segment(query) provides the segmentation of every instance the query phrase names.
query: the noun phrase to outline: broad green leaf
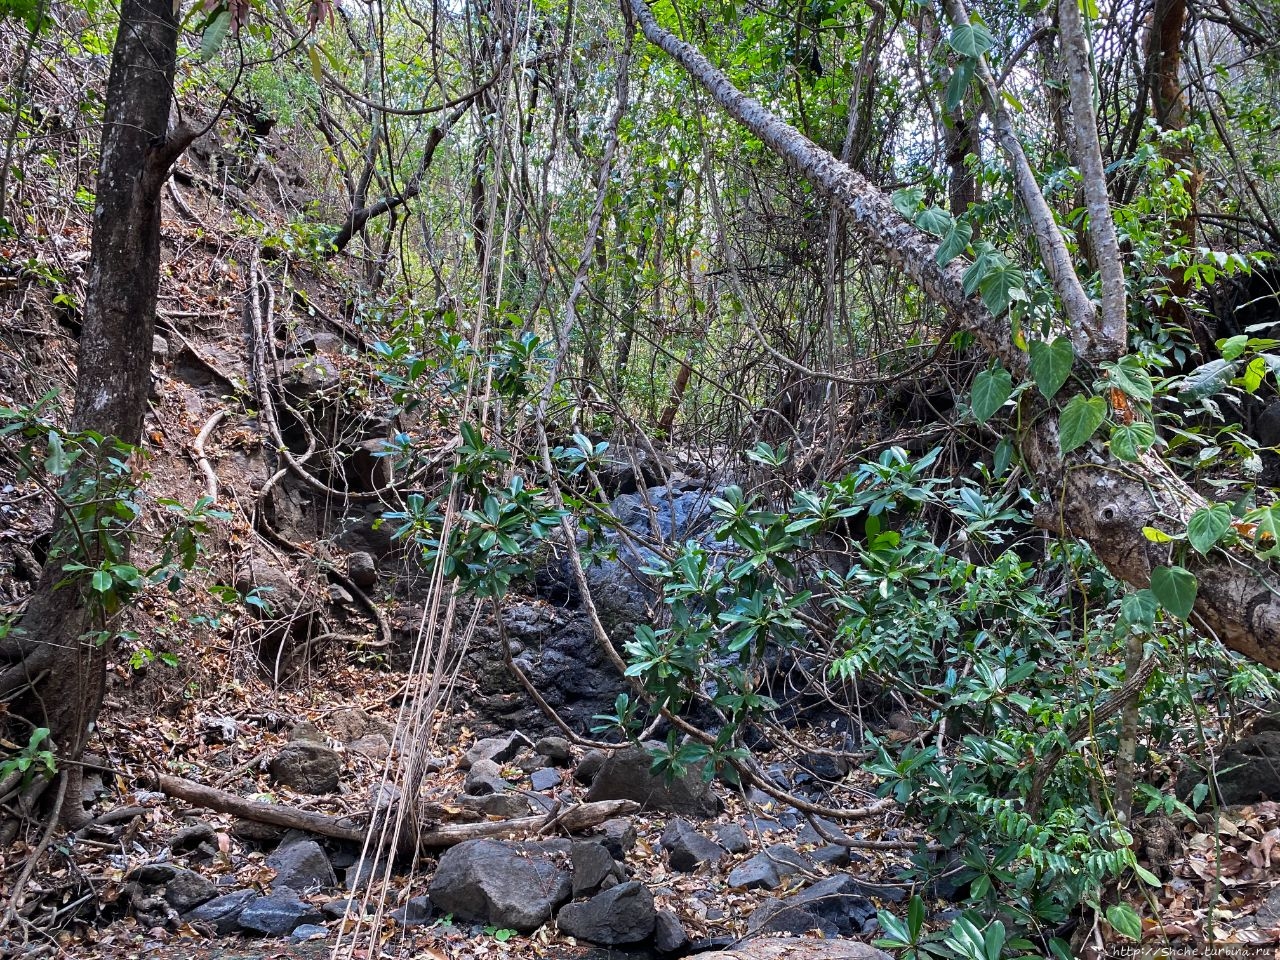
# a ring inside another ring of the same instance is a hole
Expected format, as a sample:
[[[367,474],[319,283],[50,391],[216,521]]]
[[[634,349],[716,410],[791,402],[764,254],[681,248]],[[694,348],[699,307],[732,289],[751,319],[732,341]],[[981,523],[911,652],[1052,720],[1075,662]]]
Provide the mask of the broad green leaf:
[[[1195,402],[1220,392],[1234,376],[1239,363],[1220,359],[1211,361],[1196,368],[1184,377],[1179,392],[1180,399],[1186,402]]]
[[[973,231],[972,225],[964,221],[955,221],[939,246],[935,254],[935,258],[939,266],[945,266],[962,253],[967,247],[972,237]]]
[[[1108,907],[1106,911],[1107,919],[1116,932],[1129,939],[1136,941],[1141,940],[1142,930],[1141,918],[1132,908],[1125,904],[1117,904]]]
[[[1060,449],[1063,454],[1073,451],[1088,441],[1106,418],[1106,404],[1101,396],[1086,397],[1078,393],[1065,406],[1059,418],[1059,439]]]
[[[1188,521],[1187,538],[1192,547],[1202,554],[1207,555],[1214,546],[1218,543],[1231,527],[1232,517],[1230,507],[1226,504],[1218,503],[1196,511]]]
[[[1228,361],[1235,360],[1247,349],[1249,338],[1247,334],[1243,334],[1220,340],[1216,343],[1222,354],[1223,359]]]
[[[978,422],[985,423],[1000,409],[1009,398],[1012,392],[1012,377],[998,362],[994,367],[980,372],[975,378],[972,390],[971,404],[973,413]]]
[[[1128,594],[1121,600],[1121,619],[1131,626],[1153,627],[1158,603],[1152,591],[1148,589],[1143,589]]]
[[[229,10],[225,9],[216,15],[203,32],[201,39],[200,54],[202,60],[206,62],[212,59],[221,48],[230,29],[232,18]]]
[[[1113,384],[1129,396],[1139,400],[1148,402],[1152,399],[1154,392],[1153,384],[1148,373],[1133,361],[1126,359],[1107,367],[1107,376]]]
[[[961,106],[973,77],[975,60],[965,59],[960,62],[951,73],[945,93],[945,100],[948,111],[954,111]]]
[[[67,455],[58,431],[50,430],[47,436],[47,453],[44,463],[45,469],[51,476],[60,477],[66,474],[71,461]]]
[[[967,58],[976,58],[981,56],[991,49],[993,41],[990,33],[983,24],[961,24],[952,29],[949,43],[956,52]]]
[[[110,590],[113,582],[112,576],[106,570],[97,570],[93,575],[91,579],[91,585],[94,590],[100,593],[105,593]]]
[[[1022,270],[1011,264],[1007,262],[993,267],[983,277],[980,284],[982,298],[989,311],[993,314],[999,316],[1007,310],[1011,302],[1016,299],[1026,299],[1024,287],[1025,279]]]
[[[1038,389],[1047,400],[1052,400],[1070,376],[1074,361],[1074,350],[1068,337],[1059,336],[1051,342],[1037,340],[1030,343],[1030,369],[1032,377]]]
[[[924,194],[923,189],[919,187],[912,187],[898,190],[891,195],[891,202],[896,211],[909,221],[914,219],[922,203]]]
[[[1136,421],[1130,424],[1120,424],[1113,427],[1110,439],[1110,447],[1113,454],[1120,459],[1131,462],[1136,461],[1140,453],[1148,449],[1155,443],[1156,437],[1154,426],[1144,421]]]
[[[1159,566],[1152,571],[1151,582],[1151,589],[1155,597],[1167,611],[1180,619],[1185,620],[1193,609],[1198,587],[1195,576],[1181,566]]]
[[[1248,364],[1242,377],[1243,385],[1247,392],[1252,393],[1256,392],[1267,372],[1267,364],[1263,356],[1255,356]]]
[[[950,213],[937,207],[929,207],[920,212],[915,219],[915,225],[922,230],[935,236],[941,237],[947,233],[955,220]]]

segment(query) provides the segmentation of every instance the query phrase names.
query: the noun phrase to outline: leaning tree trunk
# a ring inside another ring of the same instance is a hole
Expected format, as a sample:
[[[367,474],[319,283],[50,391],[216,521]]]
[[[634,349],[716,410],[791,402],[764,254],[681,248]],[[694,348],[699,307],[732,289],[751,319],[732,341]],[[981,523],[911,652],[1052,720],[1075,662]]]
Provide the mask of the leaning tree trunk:
[[[78,359],[75,403],[70,427],[73,432],[91,431],[133,446],[140,441],[149,390],[161,240],[160,196],[171,165],[195,135],[184,125],[168,133],[178,37],[177,6],[170,0],[123,0],[108,84],[92,234],[91,256]],[[13,699],[13,709],[35,724],[49,729],[60,767],[72,778],[102,702],[108,642],[97,634],[100,622],[85,573],[70,575],[62,568],[71,559],[90,566],[98,561],[92,537],[81,539],[65,509],[55,525],[48,563],[16,630],[17,661],[0,672],[0,697]],[[82,815],[79,790],[69,790],[64,815],[73,820]],[[102,464],[77,461],[74,470],[95,472]]]
[[[1028,355],[1015,345],[1008,321],[989,312],[978,296],[965,296],[961,279],[966,267],[957,260],[942,268],[934,258],[938,243],[899,215],[881,189],[737,89],[729,78],[696,49],[660,26],[643,0],[629,0],[644,36],[674,59],[728,114],[836,204],[859,239],[908,276],[1020,380],[1028,377]],[[1133,463],[1122,462],[1096,441],[1065,457],[1059,453],[1057,411],[1040,406],[1022,418],[1035,424],[1022,439],[1025,461],[1043,498],[1035,520],[1047,529],[1083,540],[1115,576],[1136,587],[1148,586],[1152,567],[1170,562],[1170,546],[1151,543],[1142,533],[1145,526],[1179,531],[1205,501],[1179,478],[1160,457],[1149,451]],[[1199,581],[1195,610],[1198,625],[1232,649],[1270,667],[1280,669],[1280,578],[1274,565],[1243,551],[1215,552],[1207,558],[1188,557],[1184,562]],[[1065,297],[1077,356],[1104,359],[1106,351],[1124,342],[1123,329],[1114,329],[1115,316],[1086,316]],[[1094,378],[1093,371],[1082,369],[1086,383]]]

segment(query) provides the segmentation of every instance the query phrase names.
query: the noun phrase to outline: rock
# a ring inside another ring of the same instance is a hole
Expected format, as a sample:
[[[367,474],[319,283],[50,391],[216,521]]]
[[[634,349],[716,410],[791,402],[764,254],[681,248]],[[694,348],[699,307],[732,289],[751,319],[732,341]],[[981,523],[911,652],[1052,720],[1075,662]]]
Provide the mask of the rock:
[[[528,751],[524,751],[520,758],[515,762],[515,766],[523,772],[530,774],[537,770],[540,770],[552,766],[551,762],[545,757],[534,752]]]
[[[814,863],[788,845],[773,845],[731,870],[727,880],[729,887],[745,889],[776,889],[785,878],[802,871],[813,871]]]
[[[359,916],[362,902],[361,898],[339,898],[325,903],[321,908],[321,912],[330,919],[341,920],[345,918],[349,909],[352,916]]]
[[[805,822],[796,835],[797,842],[803,844],[823,844],[828,842],[819,832],[812,822]],[[829,835],[847,839],[847,835],[835,823],[816,816],[817,826]]]
[[[324,850],[315,841],[301,840],[276,849],[266,860],[266,865],[277,871],[272,889],[288,888],[300,894],[323,888],[336,886],[336,877],[332,866]]]
[[[728,823],[715,826],[715,831],[719,844],[727,851],[732,854],[738,854],[746,852],[751,849],[751,841],[741,826],[736,823]]]
[[[306,720],[297,723],[291,728],[287,736],[289,742],[311,742],[325,744],[324,736],[317,726],[310,721]]]
[[[362,893],[369,885],[371,881],[375,882],[386,874],[386,863],[371,856],[358,860],[344,871],[344,886],[349,893]]]
[[[399,924],[406,927],[423,925],[431,922],[434,916],[434,910],[429,897],[419,896],[410,899],[404,906],[390,912],[389,916]]]
[[[493,794],[502,794],[512,789],[513,785],[502,777],[499,767],[493,760],[483,758],[474,762],[468,771],[464,784],[464,789],[467,794],[474,796],[485,796]]]
[[[216,856],[218,843],[217,834],[213,827],[206,823],[198,823],[181,828],[169,842],[169,848],[176,856],[189,856],[205,859]]]
[[[798,907],[788,905],[780,901],[775,900],[766,902],[752,912],[748,919],[748,935],[783,933],[802,936],[816,930],[825,938],[833,938],[839,935],[839,929],[832,923]]]
[[[202,904],[186,914],[183,918],[190,923],[199,923],[211,925],[218,935],[227,935],[236,929],[238,919],[244,909],[253,901],[260,898],[254,890],[244,889],[221,895]]]
[[[454,802],[464,809],[473,810],[486,816],[492,816],[504,819],[513,819],[530,815],[531,809],[529,799],[522,794],[513,791],[505,793],[498,793],[481,796],[459,795]]]
[[[851,940],[824,940],[781,938],[760,938],[738,945],[732,950],[715,953],[716,960],[893,960],[892,956],[869,945]]]
[[[1268,929],[1280,926],[1280,886],[1272,889],[1267,899],[1257,911],[1253,919],[1257,926]]]
[[[668,854],[668,861],[672,869],[684,872],[692,872],[705,863],[715,864],[726,852],[720,845],[710,840],[697,831],[693,826],[683,819],[673,819],[668,824],[661,837],[660,845]]]
[[[308,741],[295,741],[286,745],[272,761],[270,769],[273,781],[282,786],[297,792],[317,795],[331,793],[337,789],[342,767],[340,756],[333,750],[321,744]]]
[[[603,766],[608,756],[603,750],[593,749],[586,753],[575,769],[573,775],[575,780],[584,785],[590,785],[593,781]]]
[[[154,360],[158,363],[163,364],[168,360],[170,351],[169,343],[165,338],[159,335],[153,335],[153,340],[152,344]]]
[[[562,781],[560,773],[554,769],[550,768],[535,770],[531,775],[531,783],[534,790],[541,791],[551,790],[560,785]]]
[[[471,746],[458,765],[463,769],[469,769],[482,760],[490,760],[496,765],[513,760],[521,750],[533,744],[519,732],[513,732],[505,736],[481,739]]]
[[[481,839],[464,842],[447,850],[441,857],[430,885],[429,895],[436,908],[457,918],[528,932],[545,923],[557,907],[569,899],[572,891],[571,875],[568,869],[570,845],[568,841],[555,840],[538,843],[524,843]]]
[[[164,898],[172,907],[180,913],[192,910],[214,898],[218,891],[214,883],[199,874],[189,870],[179,869],[164,884]]]
[[[853,861],[848,848],[833,844],[825,844],[815,848],[807,853],[807,856],[815,862],[835,869],[846,867]]]
[[[635,845],[637,838],[637,833],[634,826],[630,820],[625,818],[612,818],[603,822],[598,828],[594,837],[604,846],[615,860],[621,862]]]
[[[243,843],[264,847],[272,846],[278,844],[286,832],[285,828],[266,824],[261,824],[251,820],[237,820],[231,827],[229,831],[232,836]]]
[[[387,758],[391,751],[390,744],[385,736],[379,733],[373,733],[361,737],[347,745],[347,750],[373,760],[382,760]]]
[[[702,765],[692,765],[685,773],[668,784],[663,774],[652,772],[652,759],[646,748],[632,746],[617,751],[605,761],[586,794],[587,802],[620,799],[634,800],[647,809],[668,812],[682,816],[703,818],[715,816],[721,810],[721,803],[702,774]]]
[[[289,889],[250,901],[238,917],[238,925],[242,929],[268,936],[286,936],[301,924],[317,924],[323,921],[323,915],[309,904],[298,899]]]
[[[825,936],[854,936],[865,932],[865,925],[876,917],[876,906],[862,894],[858,882],[845,874],[827,878],[786,899],[765,904],[752,913],[748,921],[748,932],[781,932],[802,933],[811,928],[822,929]],[[803,920],[791,914],[806,913],[811,919],[808,925],[796,928]]]
[[[1216,764],[1219,801],[1223,805],[1251,804],[1264,799],[1280,800],[1280,730],[1264,730],[1236,741],[1224,749]]]
[[[683,953],[689,945],[690,940],[687,932],[679,919],[673,911],[663,909],[657,911],[653,936],[653,946],[659,953],[670,954]]]
[[[590,895],[614,885],[623,879],[623,871],[608,849],[600,842],[581,841],[573,843],[571,851],[572,869],[572,898]]]
[[[390,742],[394,736],[394,729],[390,724],[371,716],[362,709],[354,707],[346,707],[335,711],[327,718],[326,725],[335,740],[345,744],[350,744],[366,736],[380,734]]]
[[[317,940],[327,938],[329,930],[320,924],[306,923],[298,926],[291,932],[290,939],[295,942],[301,942],[311,940]]]
[[[799,757],[797,762],[800,767],[822,781],[831,782],[837,782],[843,779],[850,771],[850,765],[846,758],[839,756],[832,756],[824,753],[806,752]]]
[[[555,765],[567,765],[572,759],[571,743],[565,738],[558,736],[544,736],[537,741],[534,748],[537,753],[545,757]]]
[[[615,886],[598,894],[585,902],[568,904],[557,914],[557,925],[562,932],[578,939],[602,946],[621,946],[642,943],[653,934],[656,922],[656,913],[652,894],[645,885],[637,881],[629,881]]]
[[[378,574],[374,558],[368,552],[358,551],[347,555],[347,570],[349,578],[360,588],[367,589],[376,586]]]

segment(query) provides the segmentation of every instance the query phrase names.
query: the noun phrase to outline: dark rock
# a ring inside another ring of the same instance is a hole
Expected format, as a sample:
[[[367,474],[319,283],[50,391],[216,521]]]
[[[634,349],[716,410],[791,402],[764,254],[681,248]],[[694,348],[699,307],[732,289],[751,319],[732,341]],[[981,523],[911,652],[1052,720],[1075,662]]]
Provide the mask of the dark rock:
[[[1241,739],[1225,748],[1216,765],[1219,802],[1224,805],[1251,804],[1265,799],[1280,800],[1280,730],[1264,730]]]
[[[788,845],[773,845],[736,867],[730,873],[727,880],[730,887],[746,889],[776,889],[785,878],[800,872],[811,871],[815,868],[813,862]]]
[[[621,946],[641,943],[652,936],[656,922],[656,913],[652,894],[645,885],[637,881],[629,881],[615,886],[598,894],[586,902],[568,904],[557,914],[557,925],[562,932],[581,940],[603,946]]]
[[[171,906],[180,913],[192,910],[214,898],[218,891],[214,883],[193,871],[180,869],[164,884],[165,891],[164,898]]]
[[[238,916],[238,925],[242,929],[268,936],[286,936],[301,924],[317,924],[323,921],[323,915],[309,904],[299,899],[289,889],[250,901]]]
[[[601,770],[607,758],[607,754],[603,750],[594,749],[587,752],[575,768],[573,775],[575,780],[584,785],[590,785]]]
[[[342,767],[340,755],[322,744],[306,741],[295,741],[284,746],[271,763],[271,774],[273,781],[282,786],[297,792],[317,795],[331,793],[337,789]]]
[[[387,738],[379,732],[363,736],[348,744],[347,751],[358,754],[372,760],[384,760],[390,755],[391,747]]]
[[[776,902],[783,911],[804,911],[814,918],[813,926],[823,929],[826,936],[837,935],[851,937],[863,932],[864,924],[876,916],[876,908],[873,902],[861,894],[861,887],[853,877],[839,875],[827,878],[784,900]],[[754,932],[770,919],[766,912],[757,925],[756,916],[775,907],[766,904],[753,913],[748,923],[748,929]],[[835,933],[828,933],[828,929],[834,929]],[[769,927],[778,931],[782,928]]]
[[[522,749],[533,745],[528,739],[516,731],[505,736],[482,739],[476,742],[466,753],[458,765],[463,769],[470,769],[480,760],[492,760],[495,765],[505,763],[514,759]]]
[[[368,857],[360,860],[344,871],[344,885],[347,891],[353,893],[362,892],[367,888],[371,881],[375,882],[386,873],[386,864],[380,860],[376,860],[372,857]]]
[[[798,765],[820,780],[828,782],[838,782],[848,775],[850,768],[847,758],[819,753],[803,753],[798,760]]]
[[[389,916],[399,924],[406,927],[426,924],[431,922],[434,916],[434,910],[429,897],[420,896],[410,899],[404,906],[390,912]]]
[[[550,841],[539,843],[523,843],[488,840],[471,840],[451,848],[442,855],[430,885],[429,895],[436,908],[458,918],[526,932],[535,929],[550,918],[555,908],[569,899],[572,891],[571,876],[568,868],[570,845],[568,841]]]
[[[789,905],[782,901],[775,900],[764,903],[749,915],[747,929],[749,935],[776,933],[785,933],[797,936],[803,936],[813,930],[818,930],[824,938],[830,939],[839,936],[839,931],[836,925],[799,907]]]
[[[526,752],[515,762],[515,766],[523,772],[530,773],[552,766],[551,762],[545,757],[534,752]]]
[[[311,940],[317,940],[327,938],[329,930],[320,924],[306,923],[298,926],[291,932],[290,939],[295,942],[301,942]]]
[[[512,789],[513,785],[502,777],[500,769],[494,761],[483,757],[474,762],[467,773],[464,784],[465,793],[474,796],[485,796],[495,794],[502,794]]]
[[[816,863],[823,864],[831,868],[842,868],[848,866],[851,862],[851,856],[848,848],[833,844],[823,844],[806,853]]]
[[[238,919],[244,909],[253,901],[260,898],[254,890],[244,889],[221,895],[202,904],[186,914],[184,918],[187,922],[207,924],[213,927],[217,934],[224,935],[231,933],[236,929]]]
[[[721,803],[704,777],[701,765],[692,765],[685,773],[668,784],[663,774],[651,771],[652,759],[645,747],[627,747],[616,752],[605,761],[586,794],[587,802],[617,799],[632,799],[647,809],[669,812],[682,816],[703,818],[715,816],[721,810]]]
[[[517,792],[513,792],[489,794],[484,796],[475,796],[461,795],[455,799],[455,803],[464,809],[473,810],[486,816],[492,816],[504,819],[511,819],[530,815],[531,809],[529,798]]]
[[[550,768],[535,770],[531,775],[531,783],[534,790],[541,791],[545,791],[553,789],[561,784],[562,780],[560,773],[554,769]]]
[[[628,818],[611,818],[599,826],[593,839],[597,839],[609,852],[614,859],[621,862],[635,845],[637,838],[637,833],[634,826]]]
[[[806,821],[796,835],[797,842],[803,844],[822,844],[828,842],[815,827],[814,823]],[[821,818],[814,818],[817,822],[817,826],[829,835],[847,839],[847,835],[834,823]]]
[[[321,912],[330,919],[342,920],[346,917],[349,909],[352,916],[359,916],[362,902],[361,898],[339,898],[325,903],[321,908]]]
[[[285,828],[242,819],[235,822],[231,827],[229,831],[232,836],[243,843],[254,845],[260,847],[268,847],[279,843],[285,833]]]
[[[198,823],[181,828],[169,842],[169,848],[175,855],[196,857],[206,859],[217,855],[217,834],[213,827],[206,823]]]
[[[535,743],[535,751],[557,765],[566,765],[572,760],[571,744],[566,738],[557,736],[544,736]]]
[[[171,881],[181,868],[171,863],[150,863],[141,865],[129,871],[126,877],[126,881],[133,881],[150,886],[158,886]]]
[[[693,826],[683,819],[673,819],[668,824],[661,837],[660,845],[668,854],[668,860],[672,869],[684,872],[692,872],[705,863],[716,864],[726,851],[718,844],[710,840],[697,831]]]
[[[683,953],[689,945],[690,939],[687,932],[674,912],[665,909],[657,911],[653,936],[653,946],[659,953],[668,954]]]
[[[572,866],[572,898],[590,895],[615,884],[623,878],[623,870],[603,843],[590,841],[574,842],[571,850]]]
[[[369,552],[359,551],[349,554],[347,559],[348,577],[359,587],[366,589],[374,587],[377,582],[378,574],[374,558]]]
[[[306,742],[325,743],[324,735],[314,723],[305,720],[297,723],[291,728],[287,736],[289,742]]]
[[[359,707],[347,707],[334,711],[325,722],[335,740],[345,744],[354,742],[365,736],[380,734],[390,742],[394,735],[393,725],[372,716]]]
[[[732,854],[738,854],[746,852],[751,848],[751,841],[741,826],[736,823],[728,823],[715,826],[715,831],[718,841],[725,850]]]
[[[315,841],[301,840],[281,847],[268,856],[265,864],[276,871],[273,889],[288,888],[298,893],[336,886],[336,877],[332,866],[324,850]]]

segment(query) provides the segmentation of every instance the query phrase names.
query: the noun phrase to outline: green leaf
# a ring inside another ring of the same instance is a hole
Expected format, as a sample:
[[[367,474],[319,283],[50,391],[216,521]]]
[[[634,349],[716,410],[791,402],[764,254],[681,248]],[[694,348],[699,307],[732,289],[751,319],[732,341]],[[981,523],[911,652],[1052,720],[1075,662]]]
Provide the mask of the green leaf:
[[[965,59],[958,64],[952,72],[945,93],[945,100],[948,111],[954,111],[960,107],[973,77],[975,60]]]
[[[1012,392],[1012,377],[998,362],[994,367],[980,372],[975,378],[972,390],[971,404],[973,413],[978,422],[985,423],[1000,409],[1009,398]]]
[[[998,316],[1005,312],[1013,300],[1026,298],[1024,286],[1025,280],[1023,271],[1012,264],[1005,262],[990,269],[983,277],[979,285],[983,301],[991,313]]]
[[[216,15],[203,32],[201,39],[200,54],[202,60],[206,62],[212,59],[221,48],[230,29],[232,18],[229,10],[224,9]]]
[[[1156,528],[1149,526],[1143,526],[1142,531],[1145,538],[1151,542],[1156,543],[1164,543],[1173,542],[1176,538]]]
[[[1195,402],[1220,392],[1234,376],[1239,363],[1219,359],[1208,362],[1194,369],[1183,378],[1179,393],[1180,398],[1185,402]]]
[[[1136,941],[1141,939],[1142,929],[1141,918],[1132,908],[1125,904],[1116,904],[1108,907],[1106,913],[1107,919],[1116,932],[1129,939]]]
[[[1120,614],[1123,621],[1129,625],[1149,628],[1154,626],[1158,602],[1150,589],[1143,589],[1128,594],[1122,599]]]
[[[920,212],[915,219],[915,224],[922,230],[935,236],[941,237],[948,232],[954,222],[952,215],[948,212],[936,207],[929,207]]]
[[[891,202],[895,210],[905,218],[913,221],[923,201],[924,191],[919,186],[897,190],[891,196]]]
[[[1187,538],[1192,547],[1203,555],[1207,555],[1229,530],[1231,526],[1232,517],[1229,505],[1220,502],[1196,511],[1188,521]]]
[[[1147,402],[1152,400],[1154,389],[1149,375],[1134,358],[1124,358],[1120,362],[1107,366],[1107,375],[1112,383],[1130,397]]]
[[[1180,619],[1185,620],[1193,609],[1198,587],[1195,576],[1181,566],[1159,566],[1152,571],[1151,582],[1151,589],[1155,597],[1167,611]]]
[[[1249,338],[1247,334],[1241,334],[1227,339],[1219,340],[1217,344],[1224,360],[1229,361],[1234,360],[1243,354],[1248,346]]]
[[[1065,406],[1059,418],[1059,441],[1061,453],[1066,454],[1076,449],[1088,441],[1106,418],[1106,404],[1101,396],[1086,397],[1077,393]]]
[[[1068,338],[1059,336],[1051,342],[1041,341],[1033,341],[1030,345],[1030,371],[1037,388],[1047,400],[1051,400],[1066,382],[1070,375],[1075,358],[1073,346]]]
[[[953,28],[949,41],[952,48],[958,53],[965,57],[976,58],[981,56],[991,49],[993,42],[991,34],[983,24],[961,24]]]
[[[1156,437],[1154,427],[1145,421],[1135,421],[1134,423],[1116,425],[1111,431],[1110,444],[1112,453],[1120,459],[1131,462],[1136,461],[1140,453],[1151,447],[1155,442]]]
[[[100,593],[106,593],[111,589],[113,582],[113,578],[110,573],[104,570],[96,570],[91,579],[91,585],[94,590]]]
[[[1262,356],[1255,356],[1249,363],[1242,377],[1244,389],[1251,394],[1257,391],[1267,372],[1267,362]]]
[[[939,266],[945,266],[962,253],[967,247],[972,237],[973,228],[970,223],[963,221],[955,221],[938,247],[935,255],[935,259]]]

